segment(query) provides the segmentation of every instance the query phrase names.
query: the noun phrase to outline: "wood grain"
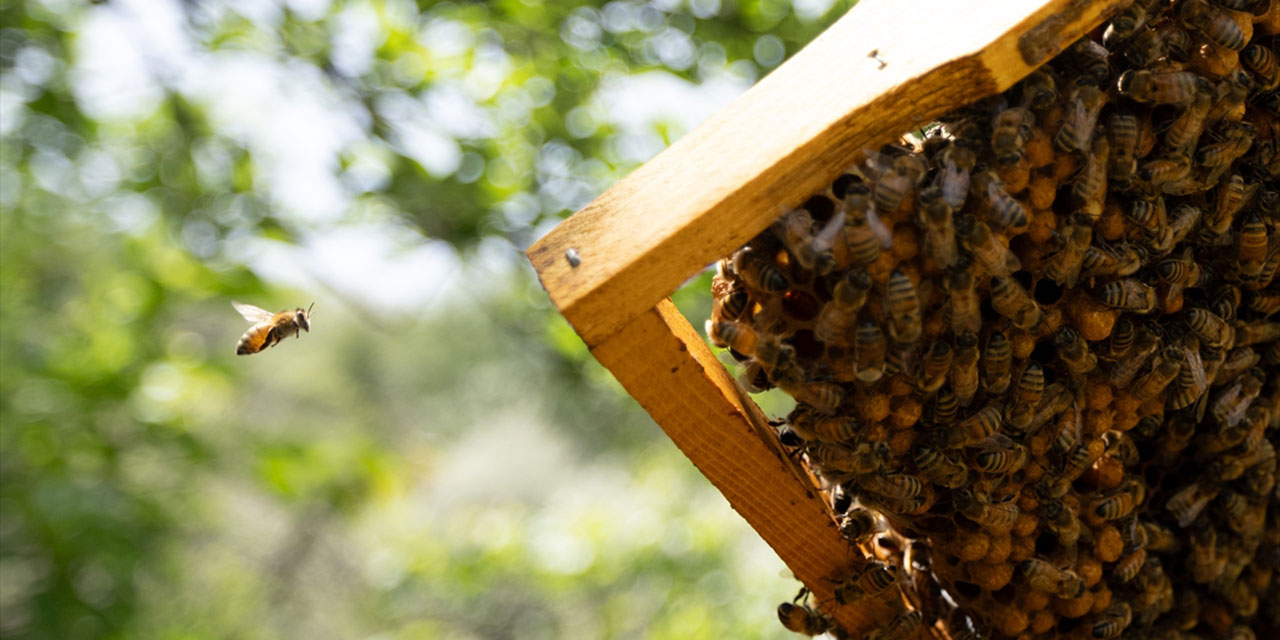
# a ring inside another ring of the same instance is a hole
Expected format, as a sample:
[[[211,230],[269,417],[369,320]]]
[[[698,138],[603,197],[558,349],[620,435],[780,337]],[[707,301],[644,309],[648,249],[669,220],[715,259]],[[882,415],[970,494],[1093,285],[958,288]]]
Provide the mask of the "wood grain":
[[[596,358],[612,372],[631,395],[642,405],[679,447],[771,547],[820,602],[832,599],[833,578],[846,577],[865,562],[839,533],[830,510],[808,474],[784,454],[758,406],[744,394],[691,325],[667,299],[652,307],[592,351]],[[833,615],[848,630],[861,632],[893,617],[890,609],[881,601],[836,608]]]
[[[531,247],[527,253],[553,301],[589,346],[599,345],[707,265],[739,247],[779,216],[834,180],[862,148],[876,145],[924,124],[948,110],[1005,89],[1127,3],[1122,0],[863,0],[829,29],[733,103],[607,191]]]

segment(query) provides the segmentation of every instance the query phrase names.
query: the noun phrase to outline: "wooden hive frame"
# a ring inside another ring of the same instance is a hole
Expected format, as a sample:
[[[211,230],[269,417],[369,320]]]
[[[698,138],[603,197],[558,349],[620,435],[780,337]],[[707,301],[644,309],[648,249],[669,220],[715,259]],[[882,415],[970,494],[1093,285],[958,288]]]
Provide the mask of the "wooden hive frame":
[[[820,602],[832,600],[832,579],[860,568],[864,560],[840,535],[831,509],[808,474],[784,453],[761,410],[721,365],[705,342],[667,297],[684,282],[767,228],[785,210],[795,207],[835,179],[859,151],[918,128],[951,109],[1004,90],[1127,5],[1128,0],[863,0],[820,36],[734,102],[601,195],[526,251],[551,299],[602,363],[770,546]],[[862,632],[888,620],[892,612],[882,603],[827,611],[848,631]]]

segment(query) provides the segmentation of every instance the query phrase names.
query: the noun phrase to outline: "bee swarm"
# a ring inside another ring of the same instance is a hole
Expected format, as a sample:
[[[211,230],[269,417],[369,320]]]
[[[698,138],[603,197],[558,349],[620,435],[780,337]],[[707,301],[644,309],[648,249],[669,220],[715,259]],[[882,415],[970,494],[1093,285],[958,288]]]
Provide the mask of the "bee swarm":
[[[784,602],[778,617],[793,632],[844,634],[821,611],[880,597],[898,610],[873,636],[909,639],[930,630],[954,638],[1253,638],[1280,634],[1280,493],[1275,482],[1280,382],[1280,282],[1273,282],[1280,267],[1280,0],[1140,0],[1005,93],[949,113],[921,142],[885,146],[719,264],[707,334],[741,364],[740,382],[752,392],[778,387],[798,400],[778,436],[825,486],[844,535],[870,560],[854,575],[837,576],[833,603]]]

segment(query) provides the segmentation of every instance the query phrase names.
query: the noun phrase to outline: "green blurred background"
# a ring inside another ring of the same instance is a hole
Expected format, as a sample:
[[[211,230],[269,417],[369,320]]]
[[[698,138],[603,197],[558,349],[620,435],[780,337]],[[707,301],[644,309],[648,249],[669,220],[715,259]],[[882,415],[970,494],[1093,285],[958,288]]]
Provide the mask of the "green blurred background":
[[[148,0],[4,2],[0,2],[0,636],[6,638],[784,638],[773,609],[797,589],[781,563],[590,355],[545,298],[520,251],[562,219],[735,97],[842,14],[852,2],[829,0],[733,0],[414,2],[383,0]],[[233,355],[245,323],[228,303],[235,298],[274,310],[315,302],[312,332],[251,358]],[[709,308],[706,274],[677,293],[677,302],[698,326]]]

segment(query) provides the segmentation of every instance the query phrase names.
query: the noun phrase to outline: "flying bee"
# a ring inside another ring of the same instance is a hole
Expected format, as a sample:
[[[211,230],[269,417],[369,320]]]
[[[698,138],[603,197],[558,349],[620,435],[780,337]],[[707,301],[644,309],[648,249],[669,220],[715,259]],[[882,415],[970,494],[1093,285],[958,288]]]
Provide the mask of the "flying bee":
[[[1039,306],[1026,290],[1013,278],[997,276],[992,279],[991,286],[991,304],[996,311],[1010,320],[1015,327],[1028,331],[1034,332],[1038,330],[1043,323],[1044,316]]]
[[[1275,52],[1260,44],[1251,44],[1242,50],[1239,60],[1257,77],[1256,84],[1261,92],[1268,92],[1280,87],[1280,63]]]
[[[1114,363],[1109,372],[1109,381],[1114,388],[1127,388],[1137,373],[1159,346],[1159,339],[1157,335],[1146,327],[1142,327],[1137,330],[1131,352],[1127,357]]]
[[[976,162],[976,156],[971,148],[956,141],[952,141],[940,154],[941,160],[941,170],[938,175],[938,185],[941,190],[943,199],[951,208],[953,212],[958,210],[963,205],[968,192],[971,172]]]
[[[948,280],[949,288],[949,310],[950,324],[953,332],[958,335],[967,332],[976,333],[981,330],[982,320],[979,299],[975,289],[975,279],[969,263],[965,258],[950,272]]]
[[[984,203],[989,213],[988,220],[995,229],[1017,228],[1026,227],[1028,220],[1026,210],[1020,202],[1009,194],[1000,178],[991,170],[974,171],[971,179],[970,186],[974,196]]]
[[[945,270],[958,262],[959,257],[952,220],[952,208],[943,197],[941,189],[935,185],[920,190],[919,198],[923,215],[921,219],[921,226],[925,233],[924,239],[927,253]]]
[[[938,449],[925,445],[919,445],[913,450],[912,459],[920,475],[927,480],[941,486],[953,489],[959,488],[968,484],[969,476],[969,469],[964,465],[948,457]]]
[[[866,597],[876,596],[896,584],[899,570],[896,565],[887,564],[874,560],[870,560],[862,572],[846,581],[839,583],[833,591],[835,599],[840,605],[848,605]]]
[[[868,320],[861,323],[858,327],[855,334],[856,348],[856,377],[859,382],[867,384],[874,383],[882,377],[885,370],[886,341],[880,326],[873,321]]]
[[[955,425],[936,432],[937,436],[937,445],[945,449],[953,449],[972,445],[987,439],[995,432],[1001,422],[1001,412],[997,403],[992,402],[974,414],[966,418]]]
[[[991,146],[998,166],[1007,167],[1017,164],[1024,156],[1024,146],[1032,134],[1032,129],[1035,124],[1035,117],[1029,108],[1015,107],[1003,110],[995,116],[992,126]]]
[[[922,331],[920,303],[914,284],[901,270],[895,269],[890,276],[886,288],[884,307],[889,319],[889,335],[894,342],[900,344],[911,344],[918,340]]]
[[[993,332],[989,338],[981,360],[984,388],[988,394],[996,395],[1001,394],[1008,388],[1011,380],[1011,364],[1012,356],[1011,345],[1003,333]]]
[[[1118,78],[1117,87],[1120,93],[1140,102],[1185,106],[1193,101],[1198,91],[1210,92],[1212,88],[1207,81],[1195,73],[1179,71],[1151,71],[1143,69],[1130,69],[1122,73]]]
[[[1098,292],[1099,299],[1108,306],[1124,311],[1128,311],[1145,314],[1154,311],[1157,306],[1156,290],[1136,279],[1127,278],[1106,283]]]
[[[1121,601],[1111,605],[1096,617],[1090,630],[1092,637],[1098,639],[1110,639],[1119,637],[1130,624],[1132,616],[1132,609],[1128,603]]]
[[[865,270],[855,269],[846,272],[833,288],[831,300],[824,304],[814,324],[814,334],[817,339],[827,344],[842,346],[848,344],[848,327],[853,324],[858,312],[865,304],[872,286],[872,280]]]
[[[974,333],[967,332],[959,334],[956,338],[953,360],[949,375],[951,387],[960,405],[967,407],[978,390],[979,382],[979,374],[978,370],[979,352],[977,337]]]
[[[1085,216],[1091,221],[1096,221],[1101,215],[1106,194],[1107,165],[1110,153],[1110,144],[1106,136],[1095,136],[1085,156],[1085,164],[1078,174],[1072,185],[1072,194],[1076,207],[1076,214]]]
[[[872,210],[870,190],[863,181],[857,180],[847,187],[843,202],[845,211],[845,235],[846,249],[854,264],[865,265],[874,263],[879,257],[881,248],[879,239],[869,220]]]
[[[1009,528],[1016,522],[1021,512],[1016,503],[1012,502],[1005,502],[993,504],[981,498],[969,489],[962,489],[952,493],[952,501],[958,512],[981,526],[997,530]]]
[[[290,310],[284,310],[274,314],[253,305],[232,301],[233,306],[251,325],[239,340],[236,349],[237,355],[248,355],[258,353],[281,342],[288,337],[296,335],[300,338],[300,330],[309,332],[309,319],[313,305],[304,310],[300,307]]]
[[[771,259],[760,252],[749,248],[744,248],[735,253],[733,259],[733,266],[734,270],[750,288],[769,293],[776,293],[784,291],[790,286],[790,282],[786,275],[775,265]]]
[[[1093,229],[1087,216],[1074,216],[1062,235],[1063,246],[1059,251],[1048,258],[1044,266],[1043,275],[1060,284],[1064,284],[1068,287],[1074,287],[1082,268],[1085,253],[1091,245],[1093,234]]]
[[[931,394],[937,391],[947,380],[947,376],[951,369],[954,353],[950,345],[944,340],[939,340],[934,342],[924,356],[916,378],[916,389],[925,394]]]
[[[827,632],[833,628],[834,622],[819,611],[802,604],[790,602],[784,602],[777,608],[777,614],[781,623],[787,630],[809,636],[817,636]]]
[[[1199,31],[1212,43],[1222,48],[1234,51],[1239,51],[1244,48],[1249,38],[1231,16],[1202,0],[1178,0],[1174,6],[1174,11],[1179,20],[1188,26]]]
[[[1011,474],[1025,466],[1028,460],[1027,448],[1000,434],[994,434],[990,438],[974,445],[979,450],[970,454],[970,465],[976,470],[984,473],[995,474]]]
[[[920,183],[927,169],[919,155],[909,154],[896,157],[886,170],[879,175],[872,196],[876,211],[884,215],[888,215],[895,211],[907,194],[911,193]]]
[[[1068,372],[1077,377],[1082,377],[1097,367],[1097,358],[1089,349],[1087,344],[1077,331],[1069,327],[1064,326],[1059,329],[1055,336],[1054,342],[1057,349],[1059,358],[1066,366]]]
[[[954,225],[961,243],[988,272],[996,276],[1006,276],[1022,267],[1016,257],[1001,240],[986,224],[969,215],[955,217]]]
[[[1077,151],[1084,153],[1089,152],[1098,116],[1106,100],[1106,94],[1095,86],[1078,84],[1072,89],[1067,102],[1068,106],[1066,116],[1054,139],[1054,147],[1062,152]]]
[[[1030,586],[1034,589],[1052,594],[1062,598],[1073,599],[1081,596],[1086,589],[1084,580],[1073,571],[1056,567],[1050,563],[1036,558],[1031,558],[1022,562],[1018,567],[1018,572],[1026,578]]]
[[[1165,142],[1167,147],[1177,154],[1190,156],[1194,150],[1197,142],[1204,130],[1208,115],[1212,105],[1212,96],[1207,92],[1198,92],[1170,126],[1165,135]]]
[[[1156,397],[1172,382],[1179,372],[1180,363],[1183,357],[1183,349],[1175,347],[1165,348],[1165,350],[1151,371],[1136,380],[1130,392],[1135,400],[1140,404],[1144,403]]]

